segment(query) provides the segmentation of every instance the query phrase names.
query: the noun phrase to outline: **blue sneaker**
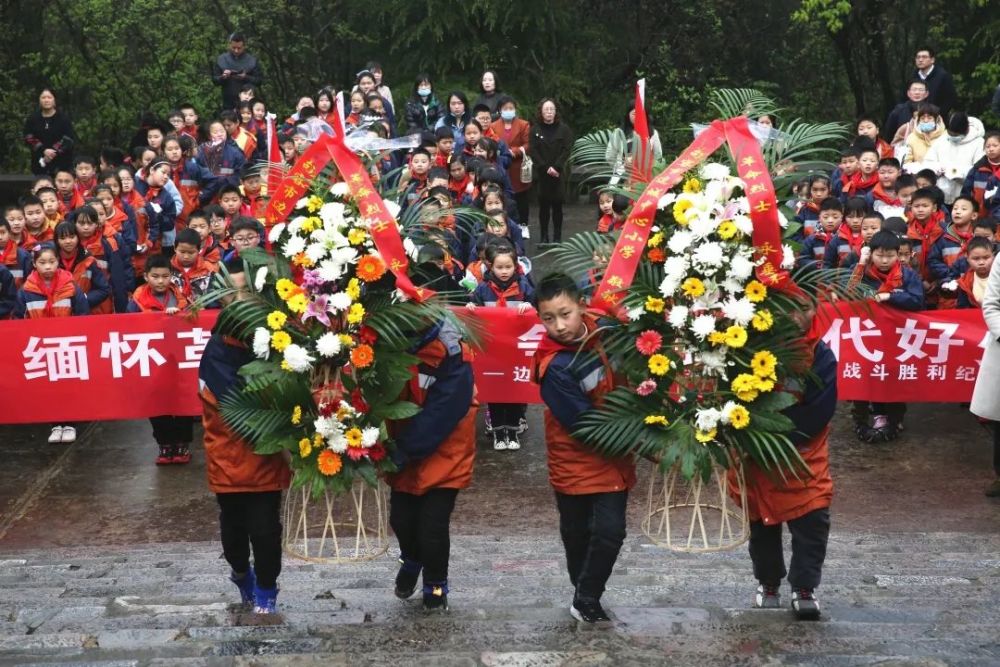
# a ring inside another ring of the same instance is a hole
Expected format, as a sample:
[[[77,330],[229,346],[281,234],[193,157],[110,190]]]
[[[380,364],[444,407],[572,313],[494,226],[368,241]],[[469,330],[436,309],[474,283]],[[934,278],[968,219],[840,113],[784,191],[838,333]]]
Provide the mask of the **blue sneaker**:
[[[263,589],[255,585],[254,590],[254,602],[253,613],[264,615],[276,613],[277,609],[276,599],[278,594],[278,588],[276,587],[269,589]]]
[[[400,556],[400,568],[395,580],[395,595],[401,599],[407,599],[414,594],[422,568],[420,563]]]
[[[448,611],[447,595],[448,593],[448,585],[446,580],[441,582],[428,582],[425,580],[423,587],[423,607],[425,611]]]
[[[239,589],[241,596],[241,601],[243,605],[248,607],[254,605],[254,590],[256,586],[256,579],[253,569],[249,569],[248,572],[241,576],[239,576],[234,572],[231,573],[230,579]]]

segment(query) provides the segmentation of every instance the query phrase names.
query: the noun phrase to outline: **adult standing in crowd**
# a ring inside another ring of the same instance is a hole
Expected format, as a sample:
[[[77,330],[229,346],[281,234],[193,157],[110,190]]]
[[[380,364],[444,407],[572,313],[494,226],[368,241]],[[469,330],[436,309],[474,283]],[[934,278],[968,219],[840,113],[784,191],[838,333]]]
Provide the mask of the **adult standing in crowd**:
[[[498,138],[508,146],[512,157],[507,172],[517,208],[519,224],[526,227],[528,224],[531,181],[526,182],[522,180],[521,173],[524,157],[528,154],[531,124],[517,115],[517,105],[513,98],[503,94],[496,102],[500,117],[491,124],[491,128]]]
[[[441,105],[434,92],[430,75],[426,73],[421,73],[416,76],[412,93],[405,105],[405,117],[409,133],[432,131],[435,127],[442,114]]]
[[[487,70],[481,75],[480,88],[481,93],[473,104],[473,108],[481,104],[485,105],[489,108],[492,120],[496,120],[499,116],[499,103],[501,96],[498,79],[495,72],[491,70]]]
[[[535,123],[531,130],[528,153],[533,162],[534,178],[538,195],[540,238],[540,243],[550,243],[549,220],[553,222],[553,233],[551,240],[557,243],[561,242],[567,170],[567,164],[573,142],[572,130],[561,120],[556,103],[552,98],[544,98],[539,105]]]
[[[915,60],[916,71],[913,78],[921,80],[926,83],[928,93],[927,98],[929,102],[935,105],[940,109],[942,117],[947,118],[950,112],[957,104],[957,96],[951,74],[941,66],[936,63],[936,55],[933,49],[926,47],[922,47],[916,51]]]
[[[939,177],[935,185],[943,191],[945,204],[951,205],[960,193],[967,175],[977,161],[983,157],[985,131],[982,123],[978,118],[972,117],[961,111],[953,111],[946,125],[947,133],[935,139],[924,157],[923,168],[932,170]]]
[[[895,106],[888,116],[883,128],[884,137],[892,143],[897,143],[896,135],[899,128],[911,122],[916,111],[917,106],[928,98],[928,89],[926,81],[915,79],[910,82],[906,92],[907,100]]]
[[[29,115],[24,125],[23,136],[31,151],[31,172],[37,175],[47,174],[53,175],[56,169],[72,169],[73,153],[76,136],[71,122],[67,115],[57,108],[55,95],[52,89],[46,87],[40,91],[38,108]]]
[[[631,172],[634,160],[638,153],[637,146],[639,138],[634,129],[634,125],[636,112],[634,99],[629,102],[621,127],[615,129],[609,140],[605,155],[606,160],[617,176]],[[657,131],[652,127],[652,122],[647,113],[647,123],[651,131],[648,143],[647,152],[644,158],[648,166],[662,159],[662,148],[660,138]]]
[[[247,83],[259,88],[263,80],[262,70],[256,57],[246,51],[245,37],[242,33],[234,32],[229,38],[229,50],[218,57],[213,65],[212,81],[222,88],[222,110],[234,110],[238,107],[240,91]]]
[[[973,394],[970,408],[972,413],[983,419],[991,420],[994,429],[993,448],[993,466],[996,479],[984,492],[989,496],[1000,496],[1000,384],[997,380],[1000,375],[1000,261],[995,261],[986,283],[981,303],[983,316],[990,334],[982,359]]]

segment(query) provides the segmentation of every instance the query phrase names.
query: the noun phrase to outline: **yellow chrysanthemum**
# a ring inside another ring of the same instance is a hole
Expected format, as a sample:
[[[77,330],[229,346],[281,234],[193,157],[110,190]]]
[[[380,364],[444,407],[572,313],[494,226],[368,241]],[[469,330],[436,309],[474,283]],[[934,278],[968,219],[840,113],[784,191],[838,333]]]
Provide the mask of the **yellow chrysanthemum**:
[[[718,235],[724,240],[729,240],[735,237],[739,230],[733,221],[729,220],[724,220],[719,226],[717,230]]]
[[[722,332],[714,331],[709,334],[708,338],[709,342],[713,345],[719,345],[724,344],[726,340],[726,335]]]
[[[731,425],[736,429],[742,429],[747,427],[750,422],[750,413],[744,406],[734,406],[730,412],[729,419]]]
[[[357,448],[361,446],[362,438],[362,431],[355,427],[350,429],[345,432],[344,436],[347,441],[349,447]]]
[[[703,282],[699,278],[691,277],[683,281],[681,288],[685,295],[691,298],[695,298],[699,297],[705,293],[705,287]]]
[[[664,240],[664,234],[661,232],[657,232],[651,236],[647,242],[647,245],[650,249],[656,247],[662,244]]]
[[[676,222],[682,226],[688,224],[687,210],[691,208],[692,202],[686,199],[681,199],[674,204],[673,210],[673,214]]]
[[[316,433],[313,437],[312,447],[317,448],[322,446],[324,441],[323,437],[320,433]]]
[[[647,415],[644,420],[645,424],[650,425],[658,425],[667,426],[669,422],[665,416],[661,415]]]
[[[284,326],[287,320],[287,315],[281,311],[272,311],[267,317],[267,325],[273,330],[279,330]]]
[[[282,278],[277,281],[276,286],[276,290],[279,296],[282,300],[286,300],[292,296],[297,287],[294,282],[286,278]]]
[[[353,228],[347,233],[347,238],[350,245],[360,245],[367,239],[368,235],[366,231],[360,228]]]
[[[738,375],[731,383],[731,389],[742,402],[751,402],[757,398],[758,394],[758,378],[751,374],[743,373]]]
[[[292,340],[289,334],[283,331],[277,331],[272,334],[270,343],[272,348],[279,352],[281,352],[291,344]]]
[[[311,217],[305,219],[301,225],[300,229],[303,233],[308,234],[315,230],[320,219],[315,217]]]
[[[701,191],[701,184],[699,180],[695,178],[691,178],[684,182],[683,188],[683,192],[688,193],[697,193]]]
[[[670,363],[668,358],[664,355],[660,354],[654,354],[648,358],[648,367],[651,373],[658,376],[663,376],[668,372]]]
[[[287,307],[294,313],[299,314],[304,313],[308,305],[308,298],[303,294],[296,294],[289,299],[286,303]]]
[[[647,296],[645,304],[645,311],[653,313],[662,313],[665,307],[665,303],[664,299],[651,296]]]
[[[311,454],[312,450],[312,441],[308,438],[302,438],[299,442],[299,453],[301,458],[306,458]]]
[[[697,441],[704,444],[715,440],[717,433],[717,429],[712,429],[709,431],[705,431],[697,430],[695,433],[695,437]]]
[[[775,383],[773,379],[767,378],[757,378],[756,387],[761,393],[766,393],[771,391],[774,389]]]
[[[285,371],[289,372],[293,372],[293,370],[287,360],[282,360],[280,364],[280,368]]]
[[[351,324],[359,324],[363,319],[365,315],[365,310],[363,305],[359,303],[353,303],[348,312],[347,321]]]
[[[350,296],[352,300],[357,300],[360,296],[361,291],[360,286],[360,281],[356,278],[351,278],[346,288],[345,287],[345,292]]]
[[[755,280],[751,280],[745,287],[745,292],[747,297],[751,302],[758,303],[764,300],[767,296],[767,289],[764,284]]]
[[[297,425],[301,424],[302,414],[302,409],[300,405],[296,405],[292,411],[291,422],[293,425]]]
[[[323,204],[323,200],[319,196],[311,195],[307,200],[306,206],[308,211],[312,213],[319,211]]]
[[[763,332],[769,330],[773,325],[773,315],[767,309],[763,309],[757,311],[753,317],[751,324],[756,331]]]
[[[728,327],[725,333],[726,338],[725,343],[728,346],[734,348],[740,348],[744,346],[747,341],[748,336],[745,328],[738,325],[733,325]]]
[[[777,357],[768,351],[760,351],[755,353],[750,363],[755,375],[760,378],[768,378],[774,376],[777,363]]]
[[[350,335],[346,334],[338,334],[338,337],[343,347],[348,348],[355,346],[355,341]]]

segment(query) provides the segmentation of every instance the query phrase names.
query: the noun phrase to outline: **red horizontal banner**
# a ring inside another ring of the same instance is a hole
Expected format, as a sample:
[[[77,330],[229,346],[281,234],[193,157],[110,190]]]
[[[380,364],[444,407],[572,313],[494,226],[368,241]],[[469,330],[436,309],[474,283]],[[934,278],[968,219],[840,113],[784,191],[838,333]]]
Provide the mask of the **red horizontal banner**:
[[[201,410],[197,395],[197,367],[218,311],[204,311],[195,319],[161,314],[107,315],[0,322],[0,395],[5,399],[0,410],[0,423],[135,419],[164,414],[199,415]],[[839,399],[908,402],[969,402],[988,332],[979,310],[907,312],[876,306],[867,311],[829,310],[825,313],[829,327],[824,337],[839,358]],[[532,358],[545,332],[534,313],[519,315],[512,309],[478,308],[474,316],[483,320],[485,349],[476,355],[474,365],[480,402],[540,403],[538,389],[531,381]]]

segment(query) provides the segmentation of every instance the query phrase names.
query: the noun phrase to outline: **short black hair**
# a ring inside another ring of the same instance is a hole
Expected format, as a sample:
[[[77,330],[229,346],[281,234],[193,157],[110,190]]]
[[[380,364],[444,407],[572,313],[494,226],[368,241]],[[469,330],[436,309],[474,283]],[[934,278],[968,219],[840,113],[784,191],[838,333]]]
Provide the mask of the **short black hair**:
[[[567,274],[559,272],[554,272],[548,274],[541,279],[536,290],[536,300],[539,305],[543,302],[552,300],[562,295],[566,296],[575,302],[580,300],[582,296],[580,288],[576,281]]]
[[[240,231],[249,230],[259,234],[261,230],[259,221],[254,218],[246,216],[235,216],[231,222],[230,227],[230,235],[234,235]]]
[[[612,208],[613,212],[620,214],[624,213],[632,203],[630,199],[624,195],[620,194],[614,194],[612,202]]]
[[[899,236],[905,236],[908,228],[906,221],[902,218],[897,216],[893,216],[885,219],[882,226],[882,230],[889,231],[898,235]]]
[[[978,229],[987,229],[991,231],[991,235],[995,235],[996,231],[997,225],[996,221],[991,218],[980,218],[974,222],[973,226],[973,230]]]
[[[952,134],[959,135],[964,135],[968,134],[970,126],[968,115],[964,112],[960,111],[953,111],[950,115],[947,124],[947,131]]]
[[[207,222],[209,221],[209,215],[206,209],[197,209],[188,214],[188,225],[190,225],[191,220],[196,218],[203,219]]]
[[[880,230],[869,239],[867,246],[873,250],[879,249],[884,250],[893,250],[898,251],[900,246],[900,237],[893,233],[885,230]]]
[[[872,210],[868,210],[864,215],[864,219],[877,219],[881,222],[884,222],[884,218],[883,214],[877,211]]]
[[[901,189],[909,187],[916,187],[916,179],[912,174],[904,173],[897,178],[896,184],[896,188],[897,192]]]
[[[434,166],[428,171],[428,180],[441,179],[449,180],[450,176],[449,171],[442,167]]]
[[[971,238],[967,243],[965,252],[966,256],[974,249],[986,249],[990,250],[991,254],[995,254],[995,248],[992,239],[987,238],[980,236]]]
[[[968,202],[972,205],[973,210],[978,213],[980,210],[980,206],[978,202],[971,196],[967,195],[959,195],[953,200],[952,205],[956,202],[960,200]]]
[[[175,247],[185,244],[199,248],[201,244],[201,240],[199,234],[194,230],[187,228],[185,228],[177,232],[175,239]]]
[[[934,49],[927,45],[923,45],[918,47],[914,53],[914,55],[918,54],[922,52],[926,51],[931,58],[936,58],[936,53]]]
[[[866,215],[869,208],[867,201],[864,197],[850,197],[845,204],[844,211],[846,217],[855,214]]]
[[[159,254],[155,254],[148,257],[145,262],[144,269],[144,273],[148,274],[153,270],[163,268],[170,269],[170,259],[165,255]]]
[[[837,197],[828,197],[822,201],[820,205],[820,212],[831,210],[843,213],[844,209],[843,203]]]
[[[42,204],[41,200],[37,196],[32,194],[28,194],[21,197],[18,201],[18,203],[22,209],[22,210],[27,207],[36,205],[41,206]]]
[[[860,157],[860,151],[857,147],[852,145],[853,146],[849,146],[842,151],[840,155],[841,159],[849,157],[853,157],[856,158]]]
[[[937,202],[937,196],[928,186],[923,188],[919,188],[913,195],[911,199],[911,205],[918,200],[922,199],[925,200],[929,200],[936,204]]]
[[[423,155],[430,159],[430,154],[428,150],[421,146],[412,150],[411,154],[411,158],[417,155]]]
[[[484,103],[480,103],[473,106],[472,111],[473,116],[480,112],[484,111],[492,114],[490,107]]]
[[[218,196],[220,200],[225,194],[234,193],[238,195],[242,198],[242,194],[238,186],[231,183],[228,183],[219,189]]]
[[[53,234],[54,238],[57,239],[73,236],[79,237],[75,224],[73,222],[63,221],[56,225]]]
[[[450,139],[454,140],[454,135],[452,131],[449,127],[444,126],[436,128],[435,133],[436,140],[440,141],[444,139]]]
[[[78,155],[73,162],[74,168],[82,164],[88,164],[96,169],[97,163],[94,158],[88,155]]]
[[[881,159],[878,164],[878,168],[885,167],[892,167],[898,170],[901,170],[901,166],[899,160],[894,157],[887,157]]]

